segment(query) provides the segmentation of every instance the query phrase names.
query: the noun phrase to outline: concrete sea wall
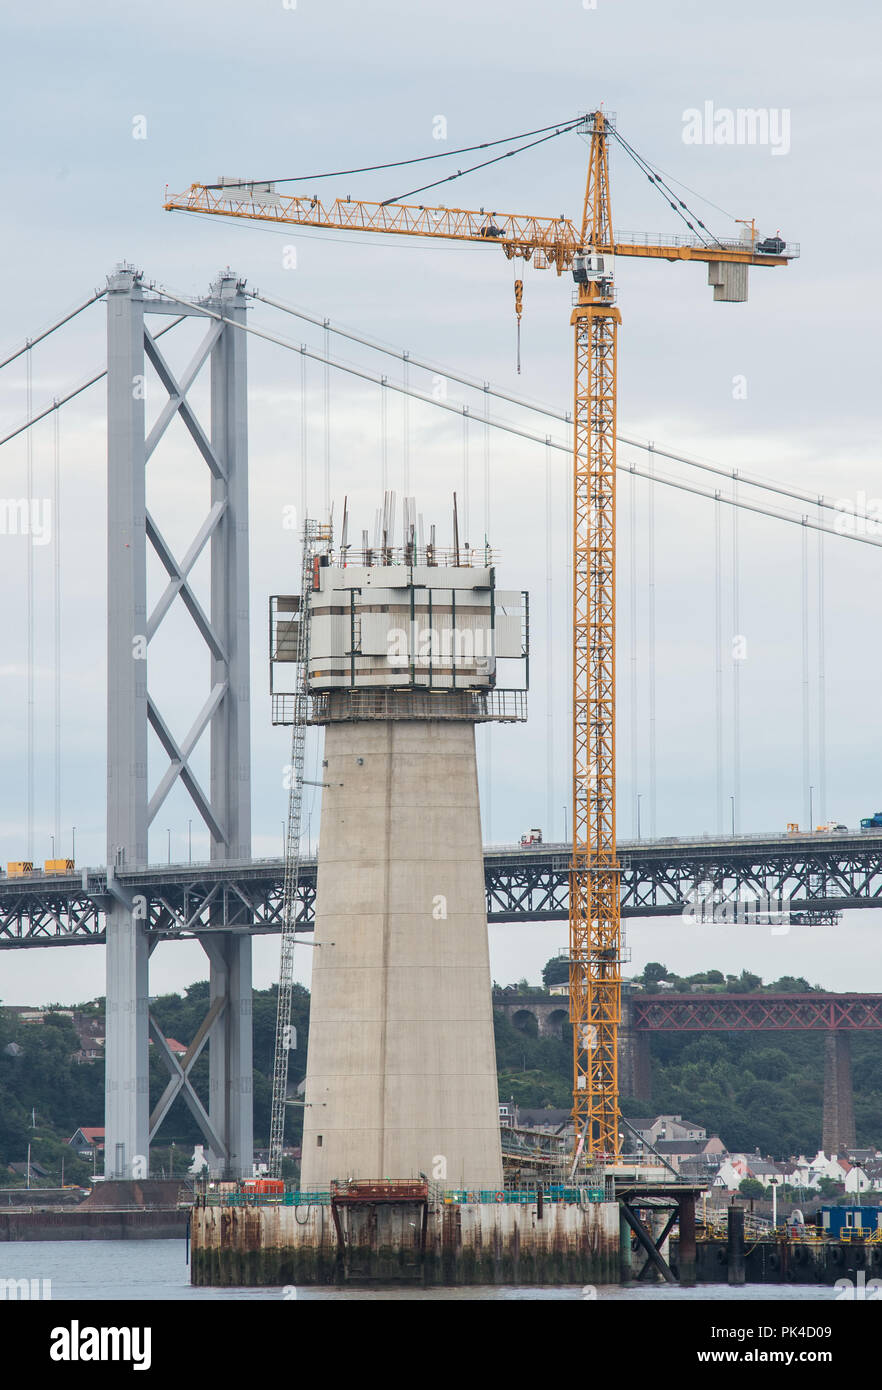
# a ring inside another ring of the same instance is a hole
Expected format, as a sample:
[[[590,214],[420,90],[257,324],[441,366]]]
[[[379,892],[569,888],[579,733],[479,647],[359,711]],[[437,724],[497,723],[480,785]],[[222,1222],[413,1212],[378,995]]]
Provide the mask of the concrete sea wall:
[[[619,1276],[619,1216],[617,1203],[597,1203],[585,1208],[574,1204],[545,1204],[540,1220],[537,1205],[443,1205],[429,1210],[416,1202],[329,1207],[195,1207],[192,1214],[191,1280],[193,1284],[220,1286],[286,1285],[404,1282],[431,1285],[616,1283]]]

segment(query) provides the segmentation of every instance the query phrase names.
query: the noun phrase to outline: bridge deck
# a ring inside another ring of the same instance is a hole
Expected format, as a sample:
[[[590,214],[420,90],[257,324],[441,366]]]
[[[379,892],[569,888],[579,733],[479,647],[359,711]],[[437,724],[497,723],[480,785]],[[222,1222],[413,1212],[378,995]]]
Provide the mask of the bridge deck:
[[[688,922],[768,923],[780,931],[845,910],[882,906],[882,831],[861,832],[657,840],[653,842],[619,842],[622,871],[622,914],[626,917],[682,916]],[[190,939],[197,933],[233,929],[256,933],[280,931],[283,882],[282,858],[156,865],[109,875],[105,868],[85,869],[71,875],[0,878],[0,949],[103,942],[104,910],[115,894],[135,903],[152,930],[168,939]],[[563,921],[568,917],[569,846],[548,844],[532,848],[487,847],[484,854],[488,920],[492,923]],[[300,928],[311,931],[317,861],[313,858],[302,863],[300,882]]]

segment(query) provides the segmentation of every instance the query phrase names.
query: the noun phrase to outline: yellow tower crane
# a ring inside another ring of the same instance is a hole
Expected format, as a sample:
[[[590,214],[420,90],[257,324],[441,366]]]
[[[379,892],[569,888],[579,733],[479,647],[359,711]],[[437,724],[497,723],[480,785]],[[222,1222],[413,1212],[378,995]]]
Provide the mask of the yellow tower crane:
[[[303,226],[499,244],[508,258],[521,258],[539,269],[571,270],[578,290],[570,321],[574,329],[572,650],[573,654],[573,836],[569,886],[570,956],[570,1017],[573,1027],[573,1113],[576,1141],[573,1171],[582,1154],[612,1161],[620,1152],[617,1047],[621,1010],[621,871],[616,849],[615,680],[616,380],[617,329],[621,319],[614,301],[613,258],[619,256],[706,262],[715,300],[734,302],[746,300],[748,266],[784,266],[799,250],[776,236],[760,239],[751,220],[740,237],[720,239],[686,221],[691,236],[613,236],[607,144],[612,133],[678,212],[686,206],[617,133],[611,118],[600,109],[568,125],[590,136],[589,166],[580,227],[564,217],[550,218],[390,202],[380,203],[339,198],[327,204],[316,197],[280,195],[274,183],[226,179],[215,185],[193,184],[187,192],[166,202],[165,209]],[[516,311],[520,324],[522,281],[516,279]]]

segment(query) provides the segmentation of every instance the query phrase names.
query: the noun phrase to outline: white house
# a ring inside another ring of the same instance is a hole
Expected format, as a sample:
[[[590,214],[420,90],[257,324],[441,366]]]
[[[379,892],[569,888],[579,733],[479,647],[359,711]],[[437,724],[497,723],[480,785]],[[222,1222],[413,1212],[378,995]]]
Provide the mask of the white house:
[[[845,1177],[845,1193],[859,1194],[873,1189],[873,1184],[864,1169],[856,1164],[851,1166]]]

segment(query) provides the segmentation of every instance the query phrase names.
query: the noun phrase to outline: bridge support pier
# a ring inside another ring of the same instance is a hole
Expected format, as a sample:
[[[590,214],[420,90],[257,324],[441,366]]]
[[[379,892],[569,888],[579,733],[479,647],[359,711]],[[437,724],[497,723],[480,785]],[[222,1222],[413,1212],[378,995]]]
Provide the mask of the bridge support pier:
[[[105,1158],[107,1177],[131,1179],[149,1176],[149,1144],[178,1095],[195,1116],[206,1142],[211,1172],[224,1177],[250,1176],[252,1169],[251,937],[224,931],[223,908],[210,907],[211,931],[201,937],[211,965],[211,1007],[182,1061],[176,1057],[149,1016],[148,957],[167,909],[122,887],[116,874],[148,865],[148,830],[173,787],[182,786],[209,833],[212,861],[250,859],[250,684],[247,439],[245,335],[233,325],[245,322],[244,288],[233,273],[224,271],[199,304],[183,304],[147,290],[135,268],[122,264],[108,279],[108,672],[107,851],[107,986]],[[165,616],[179,598],[203,643],[209,680],[199,712],[182,737],[159,709],[155,691],[148,692],[148,650]],[[146,467],[171,422],[179,419],[210,476],[210,504],[181,559],[159,529],[167,515],[177,522],[180,505],[173,495],[163,513],[147,509]],[[173,370],[147,319],[153,316],[201,318],[206,330],[184,370]],[[149,1032],[171,1075],[160,1101],[149,1114]],[[210,423],[204,428],[187,394],[207,362],[211,367]],[[190,1080],[191,1067],[209,1044],[210,1094],[207,1111]],[[191,571],[207,547],[210,555],[210,600],[207,613],[194,590]],[[147,428],[145,403],[148,362],[167,397]],[[210,738],[210,783],[205,790],[190,761],[207,730]],[[168,761],[148,790],[148,727]],[[147,542],[167,579],[148,606]]]
[[[253,1161],[252,1106],[252,984],[250,940],[244,933],[222,932],[215,937],[201,936],[201,942],[211,961],[210,994],[212,1008],[221,1000],[223,1010],[216,1027],[222,1031],[209,1052],[209,1119],[224,1148],[217,1150],[210,1143],[208,1156],[210,1169],[234,1176],[250,1175]]]
[[[854,1146],[856,1141],[851,1062],[850,1033],[844,1030],[834,1029],[827,1033],[825,1043],[825,1075],[822,1128],[822,1150],[829,1156],[835,1156]]]
[[[634,1013],[634,998],[629,986],[622,985],[622,1014],[618,1037],[618,1065],[621,1094],[647,1101],[651,1100],[651,1075],[649,1037],[648,1032],[635,1026]]]

